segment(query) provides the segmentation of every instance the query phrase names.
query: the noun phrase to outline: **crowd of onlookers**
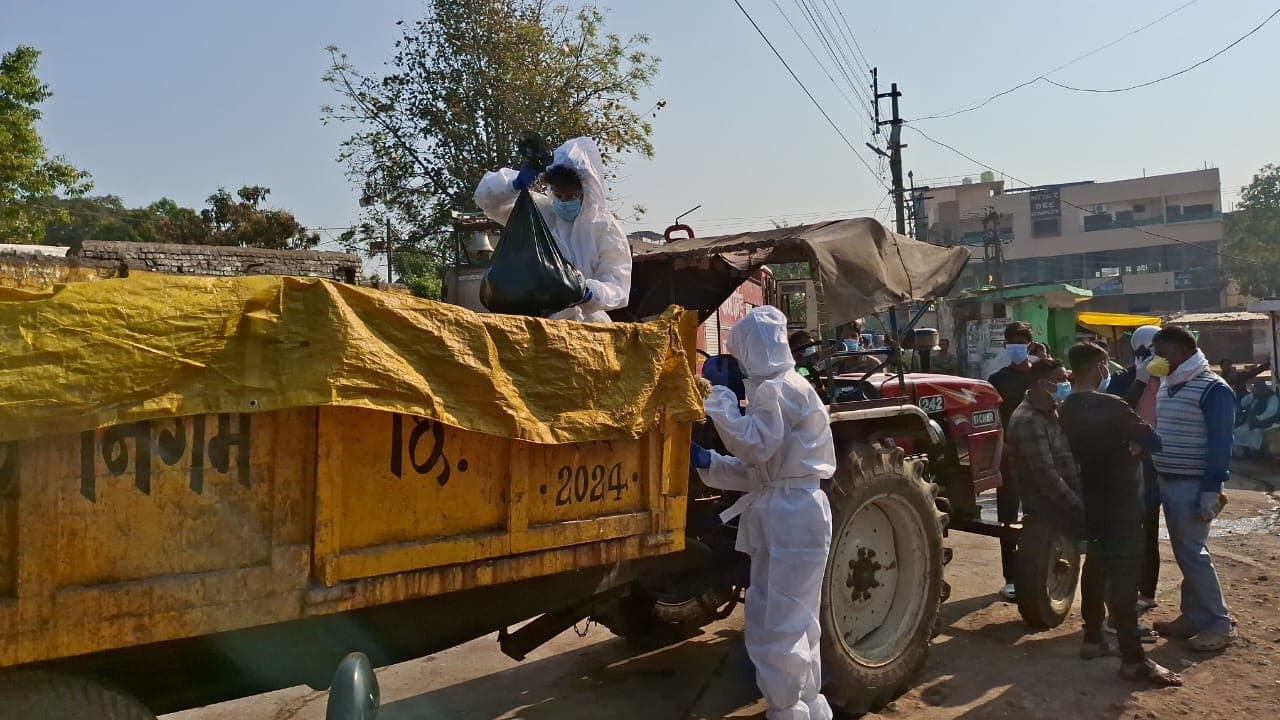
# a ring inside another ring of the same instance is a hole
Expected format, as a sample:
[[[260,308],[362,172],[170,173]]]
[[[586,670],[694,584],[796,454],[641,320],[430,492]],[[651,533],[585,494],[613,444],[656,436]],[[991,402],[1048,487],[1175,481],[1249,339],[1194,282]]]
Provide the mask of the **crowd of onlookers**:
[[[1215,373],[1193,334],[1179,325],[1138,327],[1129,337],[1133,361],[1127,368],[1117,363],[1103,342],[1079,342],[1067,351],[1065,361],[1054,357],[1046,345],[1034,340],[1030,324],[1013,321],[1003,331],[1007,364],[988,378],[1001,397],[1000,418],[1006,431],[1001,483],[996,500],[998,521],[1011,525],[1029,517],[1057,528],[1059,536],[1079,539],[1086,555],[1079,581],[1084,628],[1080,658],[1119,657],[1121,677],[1162,686],[1182,685],[1182,676],[1147,657],[1144,645],[1174,638],[1196,652],[1219,652],[1234,642],[1236,632],[1207,543],[1212,523],[1228,502],[1222,488],[1230,476],[1232,456],[1261,451],[1268,429],[1280,424],[1280,397],[1262,376],[1269,362],[1245,370],[1224,359]],[[912,372],[957,373],[959,366],[948,339],[940,338],[936,348],[900,346],[892,339],[865,334],[859,321],[844,328],[837,346],[824,348],[803,331],[789,335],[788,343],[798,366],[813,364],[817,372]],[[1160,607],[1157,594],[1160,572],[1159,526],[1162,514],[1174,558],[1182,575],[1177,614],[1144,626],[1142,617]],[[1002,534],[1003,598],[1018,600],[1018,535]]]
[[[1083,341],[1068,350],[1065,364],[1032,338],[1031,326],[1017,321],[1006,327],[1005,342],[1009,363],[989,378],[1002,397],[1001,415],[1006,429],[1005,480],[996,497],[999,520],[1011,523],[1026,515],[1057,525],[1068,534],[1077,533],[1088,546],[1080,581],[1084,635],[1081,658],[1120,656],[1122,676],[1162,685],[1181,685],[1181,677],[1147,657],[1142,646],[1163,637],[1180,639],[1193,651],[1212,652],[1228,647],[1236,633],[1207,544],[1211,525],[1227,501],[1221,489],[1229,476],[1232,450],[1259,450],[1262,432],[1280,417],[1280,400],[1268,384],[1255,379],[1267,365],[1245,372],[1224,361],[1221,374],[1213,371],[1192,334],[1179,326],[1137,328],[1130,337],[1135,362],[1120,372],[1103,345]],[[1138,619],[1159,606],[1156,592],[1160,569],[1158,528],[1161,512],[1182,578],[1178,615],[1146,627]],[[1003,539],[1004,598],[1015,600],[1016,539]]]
[[[1103,341],[1079,342],[1068,350],[1065,360],[1053,357],[1048,346],[1034,340],[1030,324],[1013,321],[1004,331],[1007,364],[988,378],[1001,397],[1000,418],[1006,431],[1001,486],[996,493],[998,521],[1011,525],[1028,517],[1057,526],[1062,536],[1079,538],[1086,556],[1079,580],[1084,631],[1081,658],[1120,657],[1122,677],[1163,686],[1182,685],[1182,677],[1146,656],[1144,645],[1175,638],[1195,652],[1216,652],[1229,646],[1237,635],[1207,543],[1212,523],[1228,501],[1222,489],[1230,474],[1231,457],[1263,451],[1268,430],[1280,425],[1280,396],[1263,375],[1269,362],[1245,370],[1224,359],[1215,373],[1191,332],[1177,325],[1138,327],[1129,337],[1133,361],[1126,367],[1117,363]],[[836,373],[895,371],[957,374],[960,366],[946,337],[933,348],[910,347],[910,332],[901,348],[890,338],[864,333],[860,321],[843,328],[838,346],[819,354],[819,344],[804,332],[793,333],[788,341],[799,365],[827,354]],[[1140,618],[1161,606],[1156,596],[1160,573],[1159,529],[1161,514],[1182,579],[1177,614],[1146,626]],[[1001,536],[1004,599],[1017,600],[1018,535]]]

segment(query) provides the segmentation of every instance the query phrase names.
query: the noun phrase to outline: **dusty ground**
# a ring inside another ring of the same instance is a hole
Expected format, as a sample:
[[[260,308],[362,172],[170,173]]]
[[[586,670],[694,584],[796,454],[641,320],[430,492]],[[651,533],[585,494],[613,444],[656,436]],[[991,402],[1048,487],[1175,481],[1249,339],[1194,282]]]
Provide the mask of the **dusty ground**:
[[[1117,659],[1082,661],[1076,657],[1080,636],[1078,613],[1053,632],[1030,633],[1013,606],[997,600],[998,551],[995,540],[954,533],[948,541],[957,556],[946,573],[955,591],[942,610],[944,632],[936,639],[927,667],[914,689],[871,718],[937,720],[977,718],[1074,719],[1244,718],[1259,720],[1280,717],[1280,517],[1275,500],[1262,492],[1280,484],[1280,469],[1273,464],[1239,468],[1218,537],[1211,542],[1228,601],[1239,624],[1240,639],[1222,654],[1198,655],[1163,640],[1150,653],[1161,662],[1185,674],[1186,688],[1146,689],[1116,678]],[[525,719],[694,720],[762,717],[763,708],[741,643],[741,612],[683,644],[640,655],[598,627],[582,638],[568,632],[518,664],[504,657],[492,639],[480,640],[428,658],[378,671],[383,693],[382,720],[521,718]],[[323,720],[325,694],[297,688],[171,716],[167,720]],[[1165,544],[1159,606],[1146,620],[1172,618],[1177,612],[1179,573]]]
[[[1225,533],[1270,529],[1263,534],[1224,534],[1210,542],[1229,605],[1238,622],[1240,639],[1223,653],[1195,654],[1168,640],[1149,647],[1152,658],[1184,674],[1186,687],[1175,689],[1146,689],[1116,677],[1117,659],[1081,661],[1076,656],[1081,636],[1077,611],[1057,630],[1032,634],[1020,620],[1015,608],[986,593],[956,597],[942,608],[944,632],[936,641],[925,673],[916,688],[873,717],[937,720],[967,718],[1106,718],[1280,718],[1280,536],[1276,532],[1277,504],[1271,497],[1255,491],[1229,490],[1230,501],[1219,529]],[[1179,573],[1167,544],[1163,544],[1159,606],[1143,620],[1170,619],[1177,615]],[[949,582],[969,589],[984,579],[990,591],[990,569],[958,559],[948,570]],[[985,557],[995,556],[994,541],[951,536],[959,558],[983,545],[991,546]],[[1261,515],[1267,522],[1253,522]]]

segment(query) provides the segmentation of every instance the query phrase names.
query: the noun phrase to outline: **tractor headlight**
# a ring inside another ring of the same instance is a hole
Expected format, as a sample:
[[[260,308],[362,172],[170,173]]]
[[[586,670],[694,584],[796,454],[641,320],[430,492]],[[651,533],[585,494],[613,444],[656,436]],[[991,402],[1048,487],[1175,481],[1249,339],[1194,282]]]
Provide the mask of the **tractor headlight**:
[[[945,443],[945,435],[942,426],[936,421],[930,418],[927,423],[930,440],[935,445],[939,445]]]

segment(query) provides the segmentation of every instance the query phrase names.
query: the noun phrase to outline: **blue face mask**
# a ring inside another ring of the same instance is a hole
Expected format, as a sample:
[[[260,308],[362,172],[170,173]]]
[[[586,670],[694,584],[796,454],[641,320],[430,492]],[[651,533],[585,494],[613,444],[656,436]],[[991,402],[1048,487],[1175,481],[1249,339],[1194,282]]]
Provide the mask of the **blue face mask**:
[[[571,222],[575,220],[581,211],[582,201],[580,198],[566,201],[553,197],[553,211],[557,216],[566,221]]]
[[[1053,395],[1054,399],[1058,402],[1063,402],[1072,393],[1072,386],[1070,382],[1066,382],[1056,383],[1056,388]]]
[[[1006,344],[1006,352],[1012,364],[1019,364],[1026,361],[1029,356],[1029,346],[1026,344]]]

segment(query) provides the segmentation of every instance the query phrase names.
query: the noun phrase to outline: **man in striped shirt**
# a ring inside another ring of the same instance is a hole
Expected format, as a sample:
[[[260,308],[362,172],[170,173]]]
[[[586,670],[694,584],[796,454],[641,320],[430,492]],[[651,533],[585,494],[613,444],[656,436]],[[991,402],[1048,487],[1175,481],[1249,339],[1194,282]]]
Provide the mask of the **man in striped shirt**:
[[[1161,499],[1175,558],[1183,575],[1180,616],[1172,621],[1153,624],[1161,635],[1186,639],[1191,650],[1210,652],[1224,649],[1236,634],[1222,593],[1219,578],[1206,546],[1211,524],[1226,500],[1221,494],[1223,483],[1228,479],[1236,401],[1235,393],[1221,377],[1209,370],[1208,362],[1191,334],[1177,325],[1164,327],[1153,339],[1155,358],[1147,367],[1152,376],[1164,376],[1157,398],[1157,429],[1163,448],[1152,456],[1159,478]]]

